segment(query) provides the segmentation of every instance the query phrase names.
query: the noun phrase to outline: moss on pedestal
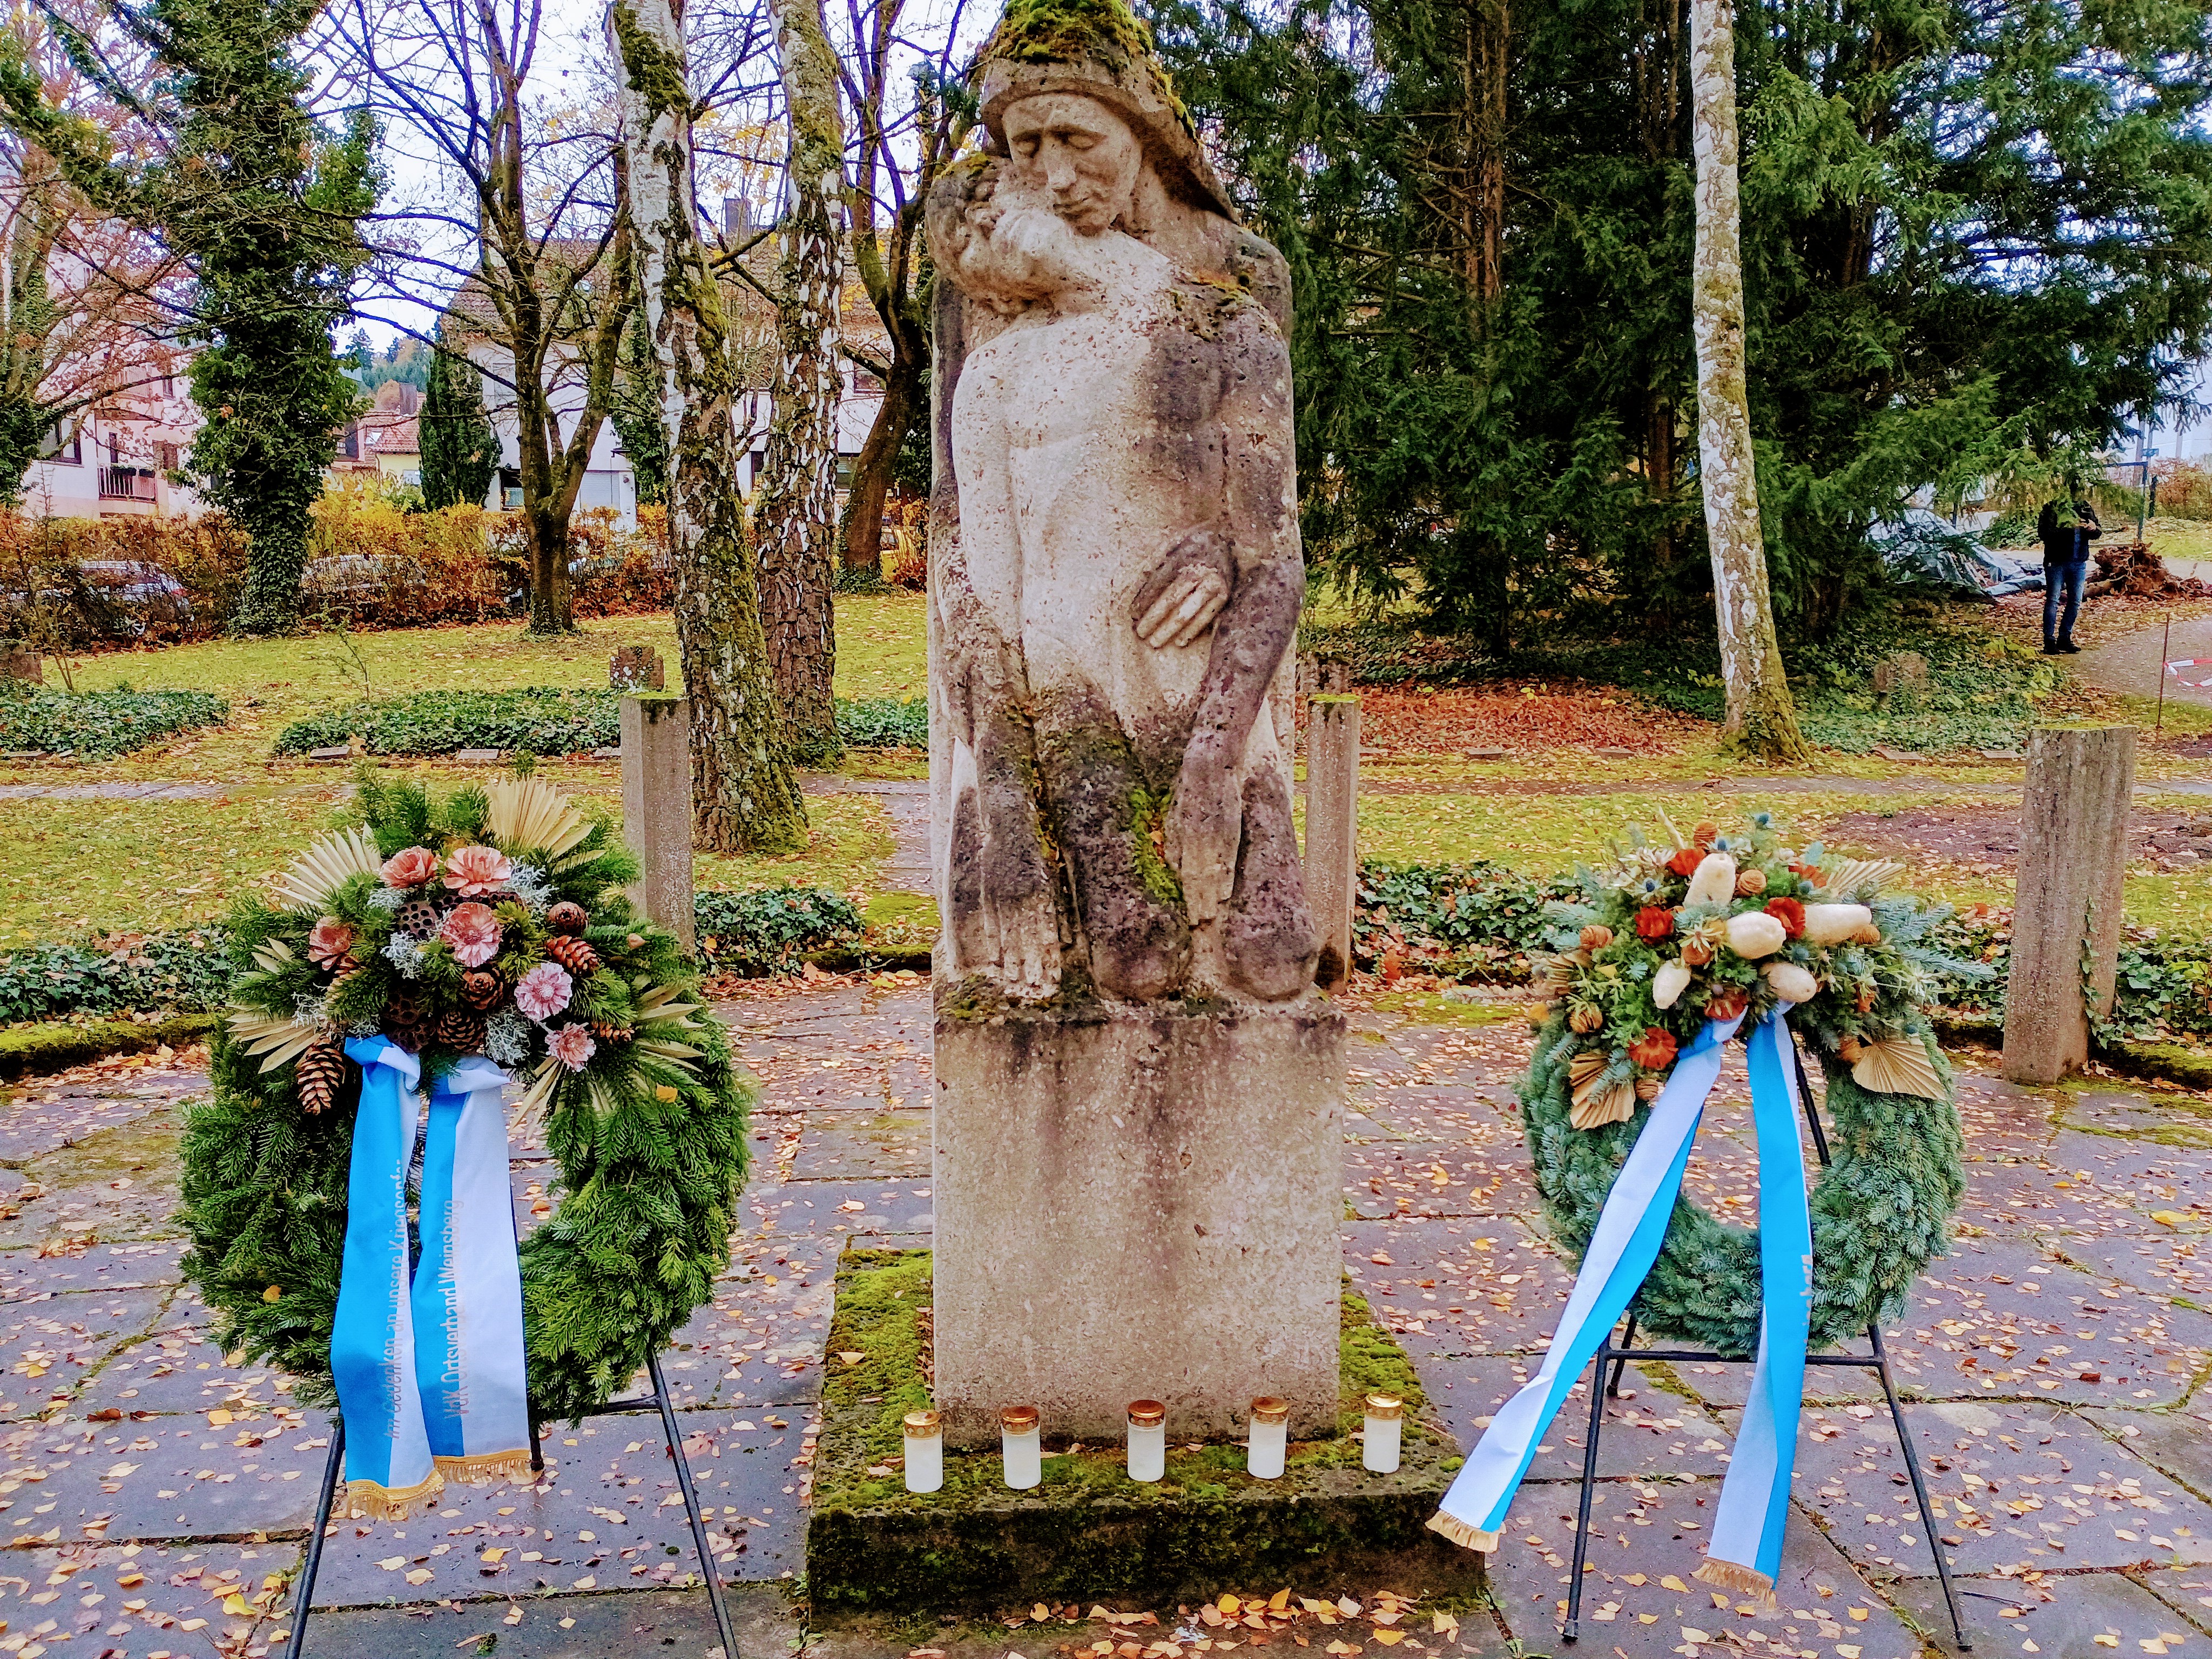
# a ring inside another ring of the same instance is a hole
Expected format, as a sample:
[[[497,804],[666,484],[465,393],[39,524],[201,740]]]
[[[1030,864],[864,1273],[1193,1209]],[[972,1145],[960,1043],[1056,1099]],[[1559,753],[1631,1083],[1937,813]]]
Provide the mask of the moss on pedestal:
[[[1425,1398],[1405,1353],[1356,1296],[1344,1297],[1341,1409],[1334,1437],[1291,1444],[1281,1479],[1264,1481],[1247,1474],[1242,1443],[1171,1446],[1161,1481],[1130,1481],[1121,1442],[1066,1448],[1046,1457],[1042,1485],[1024,1492],[1005,1487],[999,1450],[945,1454],[944,1489],[930,1495],[907,1492],[902,1468],[903,1415],[930,1405],[921,1316],[930,1304],[932,1258],[927,1251],[852,1250],[841,1261],[830,1335],[808,1544],[810,1594],[817,1611],[987,1613],[1012,1605],[1121,1596],[1152,1600],[1295,1576],[1301,1585],[1389,1583],[1405,1593],[1463,1593],[1480,1587],[1481,1560],[1424,1529],[1459,1462],[1457,1445],[1425,1418]],[[1387,1476],[1365,1472],[1358,1436],[1365,1395],[1393,1392],[1407,1401],[1401,1469]]]

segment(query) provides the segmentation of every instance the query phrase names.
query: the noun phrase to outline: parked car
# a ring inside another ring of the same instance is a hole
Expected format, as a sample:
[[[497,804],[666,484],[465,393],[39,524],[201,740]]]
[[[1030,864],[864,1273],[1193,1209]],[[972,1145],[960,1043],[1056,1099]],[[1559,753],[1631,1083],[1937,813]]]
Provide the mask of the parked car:
[[[394,555],[331,554],[309,561],[301,574],[302,599],[324,605],[359,605],[377,603],[392,589],[422,585],[428,577],[418,562]]]
[[[66,567],[45,567],[36,590],[16,587],[0,592],[0,614],[9,633],[36,632],[39,623],[59,630],[64,641],[76,644],[102,639],[140,639],[152,629],[180,629],[190,623],[193,613],[189,592],[177,580],[149,562],[126,560],[90,560]]]

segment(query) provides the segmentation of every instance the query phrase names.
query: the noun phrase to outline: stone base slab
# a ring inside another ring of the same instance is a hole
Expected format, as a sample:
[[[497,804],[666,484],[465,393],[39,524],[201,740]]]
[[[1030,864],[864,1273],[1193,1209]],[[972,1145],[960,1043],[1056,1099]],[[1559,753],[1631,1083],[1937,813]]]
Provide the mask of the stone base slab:
[[[1431,1423],[1412,1364],[1356,1297],[1344,1300],[1330,1438],[1292,1442],[1284,1477],[1267,1482],[1246,1474],[1242,1443],[1171,1444],[1164,1480],[1142,1485],[1127,1479],[1121,1435],[1047,1455],[1042,1484],[1024,1492],[1006,1489],[999,1448],[946,1454],[943,1490],[921,1496],[903,1489],[902,1417],[930,1403],[921,1314],[934,1302],[928,1251],[852,1250],[840,1261],[808,1532],[808,1592],[816,1615],[991,1614],[1038,1601],[1162,1607],[1201,1595],[1295,1584],[1304,1595],[1367,1594],[1383,1585],[1405,1596],[1471,1595],[1482,1586],[1483,1558],[1425,1529],[1460,1462],[1456,1445]],[[1387,1476],[1362,1468],[1359,1401],[1371,1391],[1400,1392],[1407,1401],[1401,1468]]]
[[[1344,1017],[1321,997],[1311,995],[1278,1007],[1121,1005],[966,1012],[941,999],[934,1030],[935,1392],[951,1445],[996,1444],[998,1410],[1017,1403],[1037,1407],[1047,1432],[1119,1438],[1132,1400],[1164,1402],[1170,1439],[1217,1438],[1240,1429],[1254,1396],[1279,1395],[1291,1402],[1293,1435],[1327,1433],[1334,1420],[1340,1262]]]

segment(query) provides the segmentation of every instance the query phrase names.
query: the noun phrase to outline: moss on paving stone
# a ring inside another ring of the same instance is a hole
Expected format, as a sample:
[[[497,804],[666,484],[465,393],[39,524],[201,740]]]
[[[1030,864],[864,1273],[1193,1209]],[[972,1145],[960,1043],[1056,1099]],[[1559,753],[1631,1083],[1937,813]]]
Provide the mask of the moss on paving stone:
[[[1408,1592],[1468,1590],[1480,1584],[1480,1560],[1424,1529],[1460,1459],[1455,1444],[1424,1416],[1426,1401],[1407,1356],[1356,1296],[1344,1297],[1341,1411],[1336,1436],[1291,1444],[1282,1479],[1266,1482],[1246,1474],[1242,1443],[1171,1448],[1160,1482],[1132,1483],[1118,1443],[1048,1456],[1042,1486],[1026,1493],[1005,1488],[999,1451],[947,1452],[941,1492],[912,1495],[891,1460],[902,1455],[902,1418],[929,1405],[920,1316],[933,1294],[930,1252],[861,1249],[842,1258],[830,1332],[809,1537],[809,1589],[817,1610],[988,1612],[1005,1606],[1119,1595],[1156,1598],[1290,1573],[1391,1577]],[[1402,1468],[1387,1477],[1364,1472],[1356,1431],[1365,1393],[1395,1392],[1407,1401]]]
[[[181,1015],[155,1025],[122,1021],[97,1021],[81,1024],[50,1023],[0,1030],[0,1079],[10,1080],[28,1075],[56,1072],[116,1054],[149,1053],[165,1044],[173,1047],[197,1040],[213,1030],[221,1017],[210,1014]]]
[[[2112,1070],[2131,1077],[2170,1082],[2197,1090],[2212,1090],[2212,1056],[2175,1043],[2124,1042],[2114,1046],[2100,1055]]]

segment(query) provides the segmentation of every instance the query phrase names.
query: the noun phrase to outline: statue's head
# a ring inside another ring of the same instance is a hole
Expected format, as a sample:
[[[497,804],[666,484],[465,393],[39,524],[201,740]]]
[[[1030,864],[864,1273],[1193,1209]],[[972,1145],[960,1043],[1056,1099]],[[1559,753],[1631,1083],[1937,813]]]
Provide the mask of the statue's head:
[[[1038,191],[1073,228],[1091,236],[1116,226],[1143,237],[1154,209],[1148,198],[1170,198],[1187,208],[1236,220],[1237,215],[1203,154],[1190,121],[1144,27],[1122,0],[1008,0],[1006,14],[983,51],[977,72],[981,117],[995,154],[1007,159],[1009,173]]]
[[[1019,99],[1006,106],[1001,117],[1009,171],[1023,178],[1072,228],[1086,236],[1134,221],[1137,191],[1147,167],[1143,144],[1131,124],[1098,98],[1057,91]]]

